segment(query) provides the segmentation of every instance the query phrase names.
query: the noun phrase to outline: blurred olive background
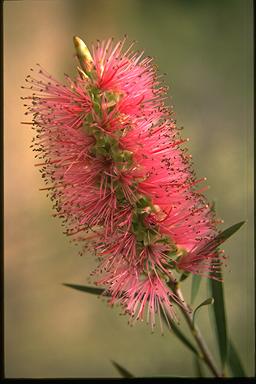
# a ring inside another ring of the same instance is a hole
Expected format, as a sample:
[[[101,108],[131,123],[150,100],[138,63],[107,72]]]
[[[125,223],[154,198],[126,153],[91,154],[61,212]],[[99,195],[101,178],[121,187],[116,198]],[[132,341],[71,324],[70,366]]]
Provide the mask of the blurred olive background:
[[[4,77],[5,221],[5,368],[7,378],[88,377],[119,377],[110,361],[115,360],[139,376],[175,375],[194,377],[193,356],[168,330],[163,337],[158,330],[152,335],[149,327],[141,323],[132,328],[127,325],[127,318],[119,315],[119,308],[109,309],[106,303],[95,297],[63,287],[62,283],[88,284],[88,275],[95,265],[91,255],[77,256],[77,250],[62,233],[60,222],[52,217],[51,203],[39,189],[43,185],[30,147],[33,132],[28,125],[21,125],[20,121],[28,121],[20,96],[27,94],[20,87],[29,71],[38,62],[59,80],[64,81],[63,73],[75,74],[75,62],[72,36],[79,35],[89,45],[98,39],[113,37],[117,40],[127,34],[130,40],[138,40],[137,48],[145,50],[145,54],[155,57],[161,73],[167,73],[166,80],[176,113],[178,126],[184,126],[183,136],[190,137],[189,148],[194,160],[194,166],[199,177],[206,176],[211,187],[207,194],[216,204],[218,215],[225,220],[224,228],[244,219],[248,223],[224,246],[229,259],[225,272],[225,294],[229,331],[239,351],[248,375],[254,375],[254,319],[253,200],[252,175],[253,171],[252,42],[252,0],[58,0],[30,1],[4,1]],[[197,319],[214,354],[218,352],[207,309],[202,309]],[[206,281],[204,281],[196,304],[207,297]],[[184,291],[189,301],[191,277],[184,284]],[[205,369],[205,374],[210,376],[209,370]]]

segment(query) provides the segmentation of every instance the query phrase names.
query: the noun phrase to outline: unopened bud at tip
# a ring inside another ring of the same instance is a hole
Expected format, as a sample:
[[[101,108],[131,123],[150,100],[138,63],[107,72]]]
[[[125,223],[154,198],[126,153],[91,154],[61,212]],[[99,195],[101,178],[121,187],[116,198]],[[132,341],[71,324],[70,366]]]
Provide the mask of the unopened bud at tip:
[[[86,71],[91,71],[93,67],[93,60],[90,52],[83,40],[77,36],[74,36],[73,38],[73,42],[75,47],[77,56],[80,62],[82,69]]]
[[[81,51],[85,48],[87,49],[86,45],[83,41],[82,39],[77,36],[73,36],[73,42],[76,49],[77,50],[81,50]]]

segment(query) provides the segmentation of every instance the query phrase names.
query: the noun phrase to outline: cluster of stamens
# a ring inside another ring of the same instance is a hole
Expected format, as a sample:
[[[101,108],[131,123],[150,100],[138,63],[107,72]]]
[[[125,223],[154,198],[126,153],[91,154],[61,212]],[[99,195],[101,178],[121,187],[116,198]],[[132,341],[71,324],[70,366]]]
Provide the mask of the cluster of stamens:
[[[202,193],[205,189],[197,190],[195,186],[206,179],[197,180],[191,167],[191,157],[183,146],[187,139],[182,139],[172,116],[173,112],[165,106],[166,89],[159,81],[151,58],[141,59],[142,55],[131,51],[131,46],[123,53],[124,40],[113,46],[112,39],[94,46],[91,53],[81,39],[75,37],[74,42],[79,63],[77,80],[73,81],[67,76],[68,86],[60,84],[40,67],[38,73],[42,81],[29,75],[26,80],[31,85],[25,88],[32,90],[32,95],[24,98],[31,102],[27,113],[33,113],[33,125],[37,134],[32,145],[41,161],[38,165],[46,183],[49,196],[54,201],[55,215],[62,218],[66,234],[73,237],[75,241],[95,251],[100,263],[92,276],[97,276],[95,283],[104,287],[112,303],[119,302],[134,319],[143,319],[147,307],[147,320],[155,326],[155,313],[162,311],[173,318],[172,301],[177,299],[168,285],[169,281],[177,281],[174,272],[195,273],[208,276],[209,271],[215,279],[221,262],[214,240],[217,234],[215,215]]]

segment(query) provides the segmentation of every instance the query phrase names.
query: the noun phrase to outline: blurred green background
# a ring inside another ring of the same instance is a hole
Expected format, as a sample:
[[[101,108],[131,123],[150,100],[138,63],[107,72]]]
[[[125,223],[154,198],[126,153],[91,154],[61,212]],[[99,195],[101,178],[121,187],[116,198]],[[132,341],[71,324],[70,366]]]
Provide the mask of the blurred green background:
[[[130,40],[138,40],[137,48],[145,50],[145,54],[155,57],[161,73],[165,72],[179,126],[184,126],[184,137],[190,137],[189,147],[194,159],[194,166],[199,177],[207,176],[211,188],[207,193],[210,200],[216,200],[217,214],[225,220],[224,228],[244,219],[247,223],[224,247],[229,258],[228,266],[225,270],[225,294],[229,331],[240,353],[248,375],[254,375],[254,324],[253,199],[253,136],[252,77],[253,73],[252,42],[252,0],[76,0],[4,1],[4,77],[5,221],[5,368],[7,378],[88,377],[119,377],[109,360],[116,360],[138,376],[174,375],[195,376],[192,355],[173,335],[166,332],[163,338],[158,329],[153,335],[144,323],[131,328],[127,324],[127,318],[119,315],[119,308],[111,309],[99,299],[62,286],[63,282],[85,284],[94,265],[91,255],[77,256],[77,250],[62,233],[60,222],[52,217],[51,203],[39,189],[43,184],[38,171],[34,166],[35,160],[29,147],[33,134],[29,126],[19,124],[25,120],[23,103],[20,98],[25,92],[20,89],[31,66],[38,62],[59,80],[64,81],[63,73],[75,74],[75,62],[72,36],[77,34],[89,45],[97,39],[113,37],[117,40],[127,34]],[[212,351],[216,353],[216,344],[207,309],[203,309],[197,317]],[[205,280],[196,304],[207,297]],[[185,296],[189,299],[191,278],[184,283]],[[206,376],[211,374],[205,369]]]

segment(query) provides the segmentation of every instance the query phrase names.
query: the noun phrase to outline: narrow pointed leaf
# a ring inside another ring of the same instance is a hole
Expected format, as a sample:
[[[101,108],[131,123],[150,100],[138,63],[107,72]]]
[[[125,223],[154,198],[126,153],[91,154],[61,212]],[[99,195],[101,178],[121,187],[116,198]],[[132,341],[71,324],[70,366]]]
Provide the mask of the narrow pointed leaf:
[[[189,349],[197,356],[199,356],[197,349],[194,346],[183,333],[176,325],[173,321],[169,320],[171,328],[170,332],[171,331],[173,331],[173,332],[178,339]],[[161,314],[163,319],[168,327],[169,327],[169,324],[168,324],[164,315],[162,311],[161,310]]]
[[[231,340],[229,340],[228,360],[227,360],[229,368],[232,373],[234,377],[246,377],[246,374],[239,356],[235,347]]]
[[[199,275],[193,275],[192,279],[191,296],[191,303],[192,305],[196,297],[200,286],[201,280],[201,276]]]
[[[238,231],[245,222],[246,221],[242,221],[231,226],[220,233],[212,240],[207,244],[207,247],[217,248],[218,246],[224,242],[230,237],[237,231]]]
[[[240,222],[235,224],[226,229],[219,234],[216,238],[219,241],[221,241],[221,243],[225,241],[237,231],[238,231],[245,222],[246,221],[242,221]]]
[[[189,278],[189,273],[184,272],[180,277],[180,280],[179,281],[181,282],[185,280],[185,278],[186,280],[188,276]]]
[[[78,285],[75,284],[63,283],[64,286],[68,287],[84,292],[97,295],[101,295],[105,290],[102,288],[90,286]]]
[[[209,298],[204,301],[198,306],[197,306],[193,312],[193,325],[195,321],[195,315],[199,308],[201,308],[203,306],[210,305],[214,303],[214,299],[212,298],[213,297]]]
[[[209,282],[211,294],[214,299],[213,309],[215,326],[216,333],[218,344],[222,366],[224,368],[226,362],[227,356],[227,348],[228,344],[227,333],[226,317],[224,297],[223,287],[223,283],[209,278]]]
[[[209,279],[209,284],[211,295],[214,299],[213,312],[214,314],[215,326],[218,344],[222,365],[223,369],[227,359],[228,339],[227,334],[227,329],[225,307],[223,287],[223,283],[220,282],[213,279]],[[237,231],[246,221],[242,221],[228,228],[222,232],[211,241],[208,245],[208,248],[210,243],[210,247],[216,247],[225,241]],[[218,278],[221,279],[221,273]]]
[[[111,362],[123,378],[134,378],[135,376],[131,374],[128,370],[116,362],[112,360],[111,361]]]
[[[185,346],[189,348],[192,352],[198,356],[198,352],[196,348],[193,345],[182,332],[172,321],[171,326],[171,328],[174,333]]]
[[[195,369],[196,377],[202,377],[204,376],[203,373],[202,367],[200,361],[198,357],[194,356],[194,365]]]
[[[182,332],[179,327],[177,327],[175,323],[170,319],[168,317],[168,323],[166,317],[162,310],[160,310],[160,313],[163,320],[169,329],[170,328],[171,328],[170,331],[174,331],[173,332],[185,346],[191,350],[196,356],[199,356],[197,349],[194,346]]]
[[[245,222],[245,221],[241,222],[240,222],[226,229],[211,240],[205,244],[198,248],[197,252],[201,253],[206,252],[210,253],[215,250],[224,242],[238,230]]]

